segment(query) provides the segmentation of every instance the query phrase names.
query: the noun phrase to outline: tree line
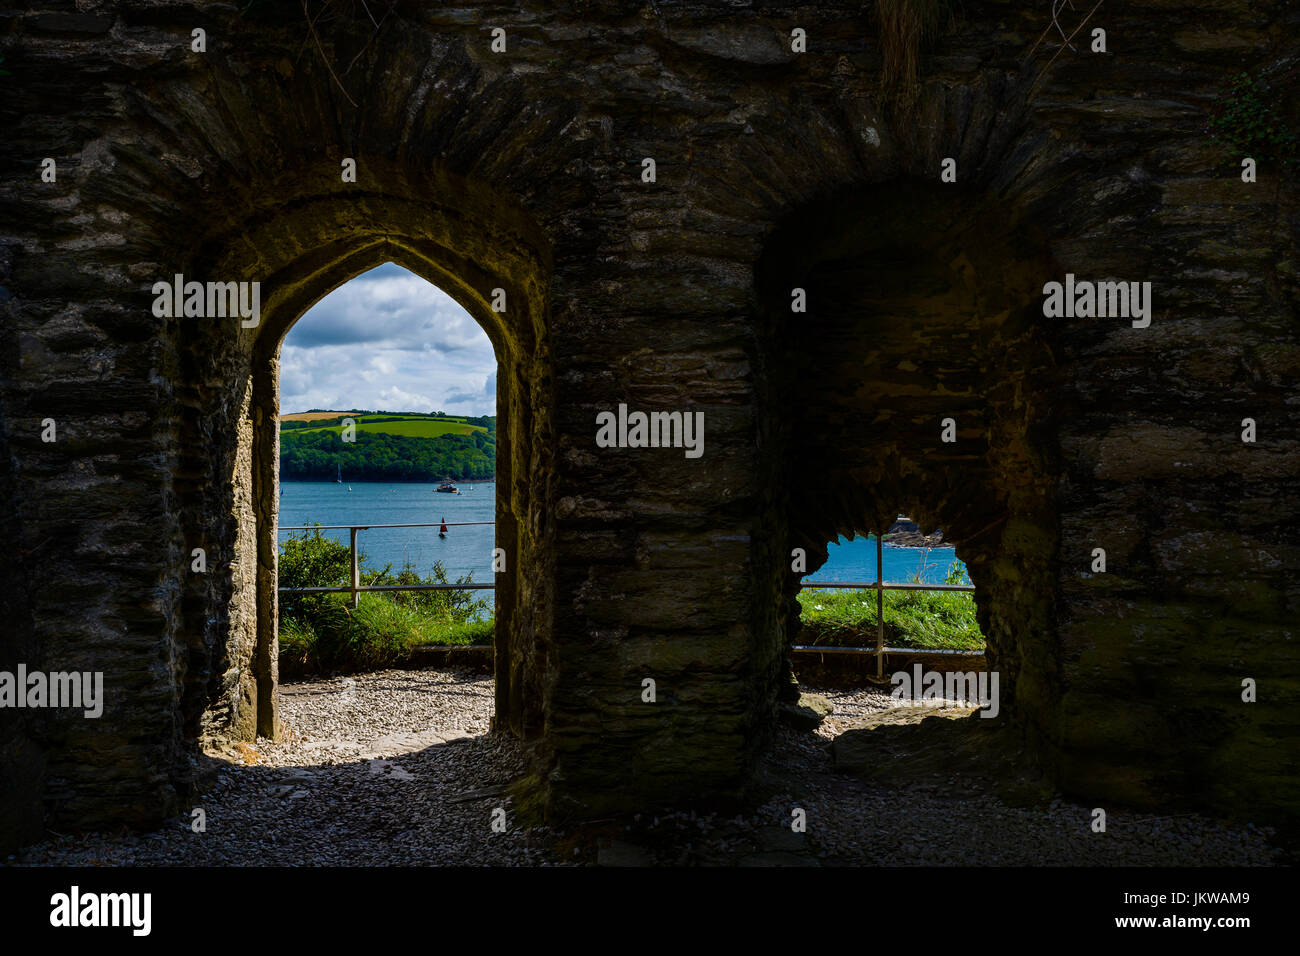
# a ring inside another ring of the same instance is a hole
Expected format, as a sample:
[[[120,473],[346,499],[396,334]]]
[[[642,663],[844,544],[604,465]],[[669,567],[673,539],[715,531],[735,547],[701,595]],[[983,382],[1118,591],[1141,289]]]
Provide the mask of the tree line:
[[[340,469],[344,481],[437,482],[445,479],[458,480],[494,478],[496,449],[495,420],[491,420],[493,430],[465,436],[449,434],[431,438],[405,436],[357,431],[354,442],[343,442],[339,433],[316,431],[302,434],[284,430],[281,435],[280,478],[289,481],[334,480]],[[470,424],[485,424],[484,420],[473,419]]]
[[[464,424],[481,426],[495,433],[496,421],[495,416],[448,416],[441,412],[419,417],[410,413],[395,413],[361,411],[349,413],[328,419],[302,420],[280,420],[280,431],[312,429],[339,426],[349,417],[359,424],[363,417],[371,422],[382,421],[404,421],[418,418],[463,420]]]

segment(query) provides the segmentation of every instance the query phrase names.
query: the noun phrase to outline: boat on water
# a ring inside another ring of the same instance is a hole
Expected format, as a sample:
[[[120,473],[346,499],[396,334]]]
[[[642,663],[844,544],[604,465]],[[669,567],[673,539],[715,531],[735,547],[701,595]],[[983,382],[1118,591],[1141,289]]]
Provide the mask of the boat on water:
[[[341,474],[341,464],[337,465],[336,483],[342,483]]]
[[[459,492],[457,488],[454,484],[445,481],[436,488],[435,492],[458,494]]]
[[[439,531],[439,538],[446,538],[448,529],[445,520],[445,516],[441,519],[441,523]]]

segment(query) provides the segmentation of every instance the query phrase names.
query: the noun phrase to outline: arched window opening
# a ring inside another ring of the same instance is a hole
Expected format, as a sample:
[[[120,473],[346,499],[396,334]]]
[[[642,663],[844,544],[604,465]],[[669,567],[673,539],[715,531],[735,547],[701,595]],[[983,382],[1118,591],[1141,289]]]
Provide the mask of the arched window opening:
[[[280,358],[278,628],[280,677],[283,681],[355,673],[454,658],[490,672],[494,566],[500,566],[494,540],[497,427],[495,412],[497,364],[490,341],[472,317],[446,293],[391,262],[358,276],[321,299],[292,327],[283,344]],[[478,722],[485,731],[490,720],[490,687]],[[477,648],[480,653],[451,654],[448,648]]]

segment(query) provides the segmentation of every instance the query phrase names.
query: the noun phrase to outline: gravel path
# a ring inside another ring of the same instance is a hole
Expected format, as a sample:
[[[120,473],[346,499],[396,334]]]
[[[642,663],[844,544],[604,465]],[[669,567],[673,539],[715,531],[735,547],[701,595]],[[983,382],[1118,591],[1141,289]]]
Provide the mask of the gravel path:
[[[525,773],[525,752],[509,737],[487,734],[493,706],[492,678],[453,671],[393,671],[281,688],[284,739],[231,746],[198,804],[206,813],[206,832],[193,833],[189,814],[145,835],[61,837],[30,848],[9,863],[36,865],[555,865],[559,863],[729,865],[1265,865],[1276,858],[1269,829],[1223,823],[1192,815],[1166,816],[1110,811],[1105,834],[1090,831],[1090,808],[1062,800],[1034,808],[1011,807],[958,779],[871,785],[833,770],[828,740],[873,715],[897,706],[880,690],[820,691],[837,709],[815,734],[781,729],[759,772],[760,804],[737,815],[685,812],[636,818],[626,827],[588,828],[564,834],[515,826],[505,785]],[[495,809],[506,811],[507,832],[492,832]],[[806,833],[790,829],[796,808],[806,815]]]
[[[215,785],[195,803],[206,812],[206,832],[193,833],[189,814],[151,833],[132,837],[102,836],[57,840],[28,849],[21,862],[82,865],[539,865],[552,860],[542,848],[550,835],[544,830],[522,831],[511,824],[505,785],[525,772],[525,754],[510,737],[487,734],[493,707],[492,678],[442,671],[390,671],[319,683],[286,685],[280,690],[284,739],[231,746],[223,755],[229,763],[216,774]],[[497,807],[506,810],[507,833],[492,832],[492,814]]]

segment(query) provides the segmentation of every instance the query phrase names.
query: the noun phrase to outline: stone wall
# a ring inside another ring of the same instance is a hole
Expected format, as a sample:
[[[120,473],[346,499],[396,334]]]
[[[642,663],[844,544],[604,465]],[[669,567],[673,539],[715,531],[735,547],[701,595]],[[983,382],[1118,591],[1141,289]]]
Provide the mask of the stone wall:
[[[1294,813],[1297,668],[1294,648],[1300,436],[1289,403],[1300,356],[1296,324],[1296,187],[1264,163],[1257,184],[1241,183],[1238,157],[1208,140],[1206,118],[1237,70],[1268,71],[1292,95],[1298,12],[1286,4],[1176,0],[1103,9],[1109,53],[1054,52],[1045,5],[975,1],[922,60],[922,87],[908,110],[884,94],[870,4],[727,5],[596,2],[562,13],[545,6],[397,4],[378,29],[359,6],[335,1],[312,33],[296,5],[84,1],[0,13],[4,138],[0,146],[0,285],[5,289],[0,432],[6,664],[104,670],[109,702],[100,721],[0,713],[6,818],[71,827],[151,822],[182,807],[197,738],[275,733],[274,554],[276,360],[283,333],[318,296],[390,259],[441,285],[483,322],[498,352],[502,444],[497,536],[513,567],[498,593],[497,726],[536,742],[538,795],[551,816],[587,815],[740,795],[791,676],[786,648],[797,625],[789,551],[876,527],[900,508],[948,532],[973,570],[980,615],[1014,720],[1063,787],[1099,800]],[[1153,281],[1156,312],[1147,330],[1112,319],[1043,319],[1040,288],[1064,275]],[[174,275],[263,283],[261,326],[152,316],[150,286]],[[594,416],[623,402],[634,409],[705,412],[706,455],[596,448]],[[792,285],[808,289],[808,313],[788,312]],[[1241,704],[1241,678],[1260,680],[1259,703]],[[955,417],[959,441],[939,443],[939,418]],[[1107,574],[1088,572],[1093,547],[1108,551]],[[208,573],[189,572],[192,548],[208,550]],[[957,159],[958,183],[939,182],[942,158]],[[1240,420],[1259,422],[1259,441],[1242,443]],[[342,158],[357,159],[357,183],[340,181]],[[57,182],[40,181],[41,158],[57,160]],[[807,31],[808,53],[790,51],[793,28]],[[491,51],[491,27],[506,28],[506,52]],[[657,681],[658,703],[641,702],[643,678]],[[495,287],[508,290],[506,314],[489,308]],[[58,441],[41,442],[42,419],[57,420]],[[191,51],[193,28],[206,30],[207,52]]]

